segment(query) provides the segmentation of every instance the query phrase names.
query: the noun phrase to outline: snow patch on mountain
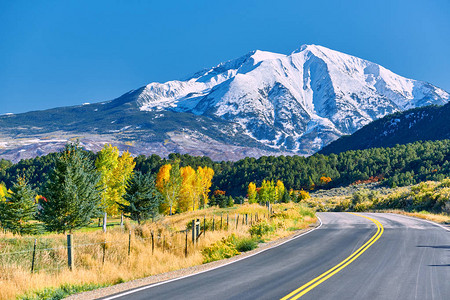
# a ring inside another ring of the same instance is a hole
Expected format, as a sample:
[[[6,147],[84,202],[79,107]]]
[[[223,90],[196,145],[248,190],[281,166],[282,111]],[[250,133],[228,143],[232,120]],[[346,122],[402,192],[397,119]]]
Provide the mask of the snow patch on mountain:
[[[343,134],[350,134],[374,120],[397,111],[432,104],[445,104],[449,99],[449,93],[428,83],[402,77],[375,63],[316,45],[304,45],[289,55],[273,53],[265,51],[253,51],[237,59],[222,63],[213,68],[200,71],[183,81],[176,80],[163,83],[152,83],[146,86],[138,96],[137,101],[140,111],[171,110],[218,117],[236,123],[237,130],[273,148],[292,151],[303,154],[311,154]]]

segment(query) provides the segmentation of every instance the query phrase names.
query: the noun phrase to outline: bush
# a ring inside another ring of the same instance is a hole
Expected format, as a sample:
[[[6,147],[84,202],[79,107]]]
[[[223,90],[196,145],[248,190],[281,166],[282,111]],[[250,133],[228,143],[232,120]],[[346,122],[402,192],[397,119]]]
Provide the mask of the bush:
[[[362,212],[367,211],[370,207],[371,202],[367,201],[366,201],[362,203],[357,203],[354,207],[354,211],[358,212]]]
[[[206,263],[227,258],[238,255],[242,252],[249,251],[255,249],[258,245],[258,240],[254,238],[244,237],[238,237],[234,234],[233,234],[215,243],[210,246],[203,249],[202,254],[204,258],[202,263]]]
[[[240,252],[244,252],[249,251],[255,249],[258,245],[258,243],[256,239],[252,238],[242,238],[240,239],[236,239],[236,245],[235,243],[236,249]]]
[[[236,237],[233,233],[232,235],[217,242],[208,247],[204,248],[202,251],[203,258],[203,263],[206,263],[227,258],[240,254],[240,252],[236,249],[235,242]]]
[[[267,222],[263,220],[264,221],[260,221],[250,227],[249,232],[253,238],[253,236],[255,236],[260,238],[264,235],[270,232],[274,231],[274,229],[273,225],[268,224]]]

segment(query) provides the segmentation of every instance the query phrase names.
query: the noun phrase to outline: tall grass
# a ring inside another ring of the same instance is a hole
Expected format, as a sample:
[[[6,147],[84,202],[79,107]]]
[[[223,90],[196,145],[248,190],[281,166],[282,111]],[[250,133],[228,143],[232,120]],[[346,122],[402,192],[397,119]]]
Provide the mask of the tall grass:
[[[67,267],[66,235],[50,234],[36,237],[38,242],[35,263],[35,273],[31,274],[32,249],[35,237],[20,237],[0,233],[0,299],[11,299],[26,293],[64,286],[76,286],[109,285],[201,264],[205,261],[202,250],[232,235],[241,241],[240,250],[244,251],[253,247],[249,230],[256,222],[255,217],[258,213],[258,218],[273,225],[276,230],[263,237],[267,240],[288,235],[294,229],[304,228],[316,220],[312,212],[296,204],[284,204],[274,205],[274,213],[270,218],[265,207],[254,204],[225,209],[211,208],[167,217],[154,223],[148,223],[141,226],[126,222],[124,228],[118,227],[111,228],[105,233],[99,230],[80,231],[73,233],[75,257],[75,266],[72,272]],[[202,234],[195,245],[191,241],[191,232],[188,232],[188,254],[185,258],[186,225],[193,219],[200,219],[202,228],[205,217],[210,225],[206,233]],[[249,214],[246,224],[242,224],[243,214]],[[130,254],[128,250],[130,230],[131,232],[131,243]],[[239,213],[239,222],[236,230],[236,217]],[[229,227],[226,226],[226,214],[228,214]],[[212,220],[214,216],[214,231],[212,231]],[[154,249],[152,249],[152,234],[153,232]],[[222,227],[220,221],[222,215]]]

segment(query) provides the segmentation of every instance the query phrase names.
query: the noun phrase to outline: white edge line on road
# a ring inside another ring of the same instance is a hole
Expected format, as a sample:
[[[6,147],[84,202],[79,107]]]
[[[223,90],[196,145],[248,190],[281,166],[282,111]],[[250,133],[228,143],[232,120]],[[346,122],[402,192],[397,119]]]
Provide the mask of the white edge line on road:
[[[206,270],[176,278],[161,282],[138,288],[125,292],[120,293],[109,297],[103,298],[98,299],[108,300],[115,299],[121,297],[141,291],[147,289],[168,283],[179,280],[211,271],[240,261],[246,259],[264,252],[268,250],[273,249],[280,246],[284,244],[292,241],[300,237],[310,233],[320,228],[323,224],[319,216],[316,216],[320,223],[319,226],[306,232],[292,238],[274,246],[262,250],[258,252],[238,259],[216,267]]]
[[[394,213],[388,213],[398,216],[402,216],[408,218],[413,219],[417,221],[421,221],[429,223],[442,228],[445,230],[450,231],[450,229],[440,224],[429,220],[416,217],[412,216],[405,215]]]

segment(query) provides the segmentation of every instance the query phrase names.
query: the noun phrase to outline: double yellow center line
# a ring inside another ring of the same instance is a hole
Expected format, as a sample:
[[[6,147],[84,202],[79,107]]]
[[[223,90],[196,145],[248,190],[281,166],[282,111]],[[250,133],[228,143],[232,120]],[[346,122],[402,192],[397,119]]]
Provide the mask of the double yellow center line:
[[[301,297],[320,284],[340,271],[351,263],[363,253],[370,247],[380,238],[384,231],[382,224],[378,221],[372,218],[358,214],[352,213],[353,214],[367,219],[375,223],[377,227],[377,232],[363,245],[344,260],[337,265],[308,282],[284,297],[280,300],[285,300],[289,299],[292,300],[297,299]]]

